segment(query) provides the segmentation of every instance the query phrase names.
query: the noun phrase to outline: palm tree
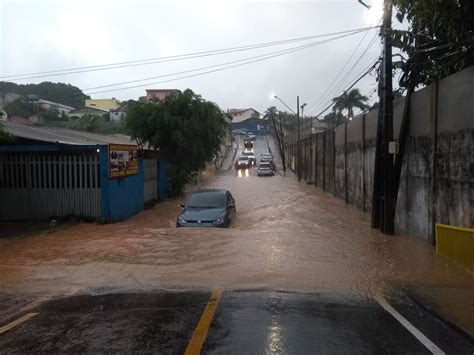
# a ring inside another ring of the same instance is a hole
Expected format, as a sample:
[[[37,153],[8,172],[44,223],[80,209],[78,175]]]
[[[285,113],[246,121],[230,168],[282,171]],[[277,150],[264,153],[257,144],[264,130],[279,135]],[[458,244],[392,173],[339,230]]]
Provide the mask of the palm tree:
[[[274,106],[272,106],[268,108],[264,113],[263,119],[269,120],[271,117],[276,117],[277,115],[277,108]]]
[[[340,96],[333,99],[334,105],[334,109],[341,113],[345,110],[347,110],[347,116],[350,121],[354,116],[354,111],[353,113],[354,108],[358,108],[364,110],[370,107],[366,104],[368,101],[368,97],[361,95],[359,89],[352,89],[352,90]]]

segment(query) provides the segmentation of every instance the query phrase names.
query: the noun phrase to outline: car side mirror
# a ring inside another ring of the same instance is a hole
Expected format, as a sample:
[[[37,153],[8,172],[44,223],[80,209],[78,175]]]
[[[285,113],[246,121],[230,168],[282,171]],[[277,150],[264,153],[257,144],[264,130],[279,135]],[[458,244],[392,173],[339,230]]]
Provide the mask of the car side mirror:
[[[184,203],[180,203],[179,205],[181,208],[185,208],[185,204]]]

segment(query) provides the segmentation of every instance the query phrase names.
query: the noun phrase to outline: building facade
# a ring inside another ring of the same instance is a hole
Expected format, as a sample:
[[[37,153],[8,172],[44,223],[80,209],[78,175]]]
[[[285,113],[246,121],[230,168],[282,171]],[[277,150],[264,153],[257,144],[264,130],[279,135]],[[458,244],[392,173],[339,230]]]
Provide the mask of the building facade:
[[[176,93],[181,91],[177,89],[146,89],[146,101],[161,100],[165,99],[165,98],[171,94]]]
[[[106,111],[110,111],[118,109],[120,106],[120,101],[114,98],[110,98],[112,99],[86,99],[85,102],[85,107],[93,108]]]
[[[79,119],[83,116],[87,114],[97,115],[104,118],[108,116],[109,115],[109,111],[102,110],[94,108],[87,107],[83,107],[85,108],[82,108],[71,111],[67,114],[70,119]]]
[[[14,141],[0,146],[0,201],[11,201],[0,205],[0,221],[30,221],[69,218],[73,216],[88,220],[100,220],[110,222],[122,220],[142,211],[146,205],[168,197],[168,167],[166,161],[160,160],[157,152],[140,151],[134,142],[128,137],[120,135],[110,136],[64,129],[31,127],[6,122],[4,127],[6,131],[16,137]]]
[[[233,123],[237,123],[245,121],[251,118],[256,118],[256,119],[260,118],[260,113],[254,109],[252,108],[249,108],[245,109],[228,109],[226,112],[232,116],[232,121]]]

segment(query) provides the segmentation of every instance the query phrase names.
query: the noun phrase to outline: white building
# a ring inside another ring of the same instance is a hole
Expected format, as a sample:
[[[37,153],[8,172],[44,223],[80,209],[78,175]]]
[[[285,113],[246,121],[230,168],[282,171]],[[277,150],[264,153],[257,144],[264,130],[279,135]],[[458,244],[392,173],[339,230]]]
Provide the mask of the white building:
[[[252,108],[248,108],[244,109],[228,109],[226,112],[232,116],[232,123],[236,123],[244,121],[251,118],[260,118],[260,113],[254,109]]]

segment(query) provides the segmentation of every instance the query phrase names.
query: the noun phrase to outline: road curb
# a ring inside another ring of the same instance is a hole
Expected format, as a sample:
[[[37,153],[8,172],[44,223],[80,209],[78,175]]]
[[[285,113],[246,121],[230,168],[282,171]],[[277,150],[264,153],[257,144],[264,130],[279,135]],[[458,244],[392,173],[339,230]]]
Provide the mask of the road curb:
[[[451,321],[437,312],[431,307],[425,303],[418,299],[418,297],[409,292],[405,292],[408,298],[425,311],[438,320],[443,323],[443,324],[457,333],[467,341],[474,345],[474,336],[473,336]]]

